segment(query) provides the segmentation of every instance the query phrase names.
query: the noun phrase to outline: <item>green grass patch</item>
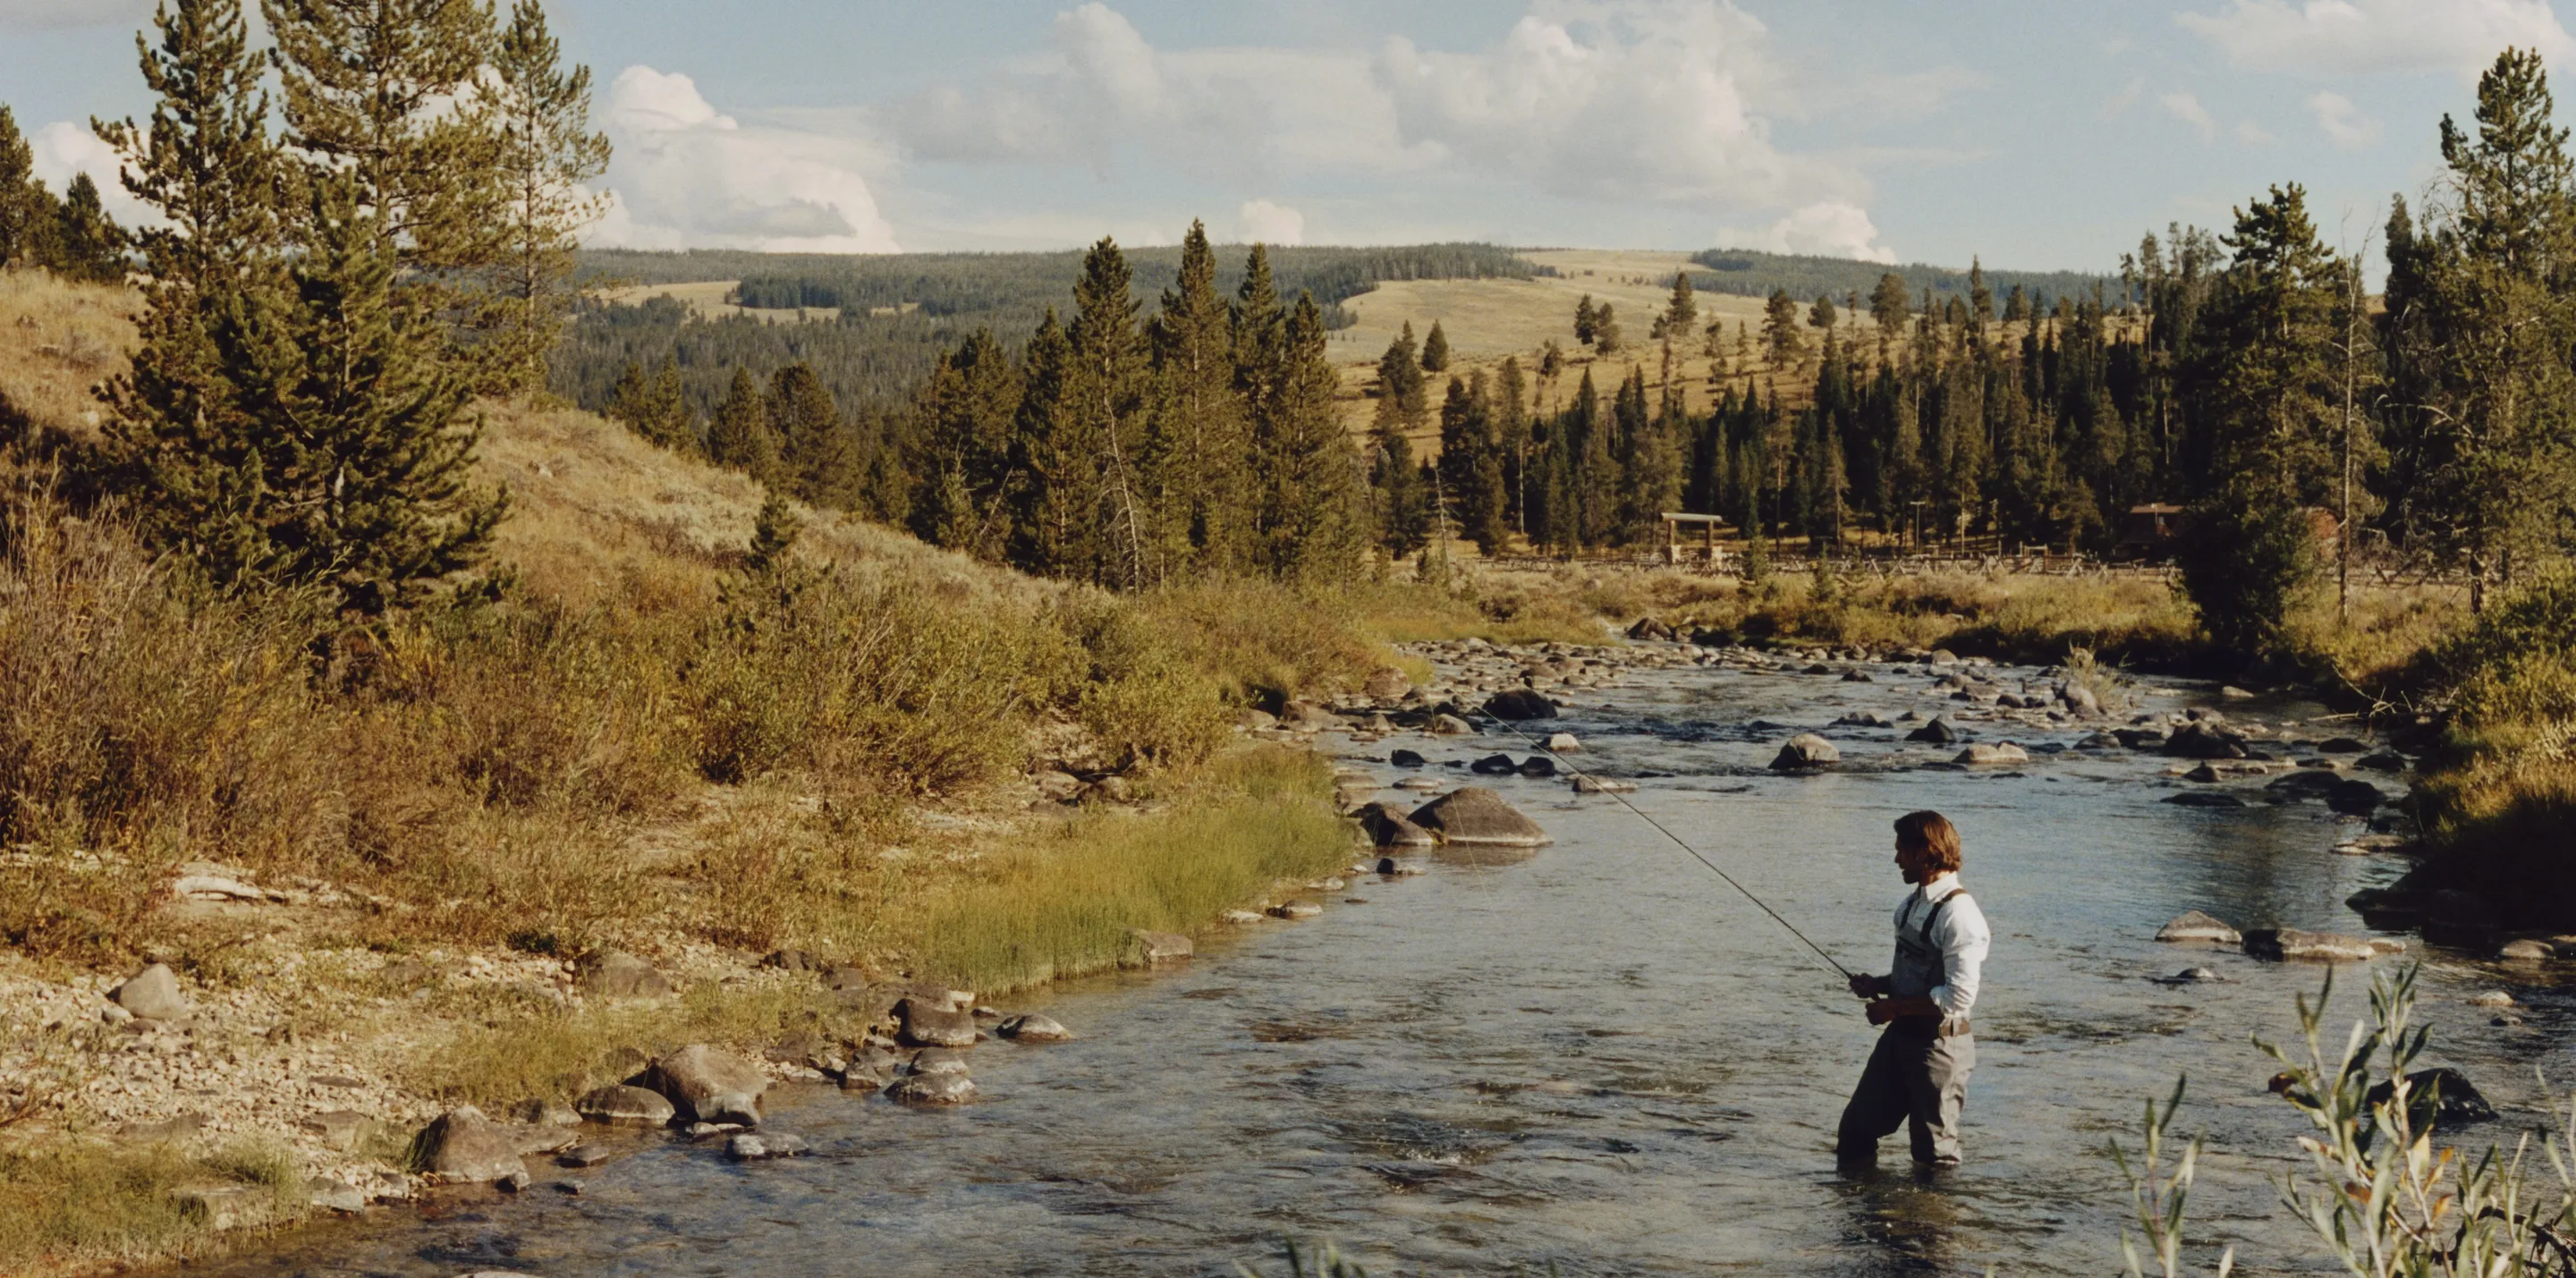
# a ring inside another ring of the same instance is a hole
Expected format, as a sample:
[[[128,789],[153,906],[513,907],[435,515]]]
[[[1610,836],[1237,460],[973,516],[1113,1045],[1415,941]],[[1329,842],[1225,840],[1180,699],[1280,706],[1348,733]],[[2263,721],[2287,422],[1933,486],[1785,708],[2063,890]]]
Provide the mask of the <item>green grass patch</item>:
[[[193,1155],[171,1145],[124,1147],[49,1137],[0,1149],[0,1272],[17,1275],[70,1271],[145,1259],[202,1254],[213,1246],[216,1235],[177,1193],[192,1187],[248,1186],[269,1196],[266,1216],[281,1223],[299,1217],[304,1209],[295,1159],[283,1150],[256,1144],[231,1145]]]
[[[1282,880],[1308,879],[1343,864],[1352,853],[1351,834],[1328,804],[1330,769],[1321,757],[1279,749],[1256,749],[1220,758],[1166,811],[1137,815],[1104,811],[1076,820],[1052,835],[983,858],[976,871],[932,902],[922,918],[919,966],[923,972],[980,992],[999,992],[1119,966],[1136,954],[1131,928],[1196,933],[1223,911],[1261,897]]]

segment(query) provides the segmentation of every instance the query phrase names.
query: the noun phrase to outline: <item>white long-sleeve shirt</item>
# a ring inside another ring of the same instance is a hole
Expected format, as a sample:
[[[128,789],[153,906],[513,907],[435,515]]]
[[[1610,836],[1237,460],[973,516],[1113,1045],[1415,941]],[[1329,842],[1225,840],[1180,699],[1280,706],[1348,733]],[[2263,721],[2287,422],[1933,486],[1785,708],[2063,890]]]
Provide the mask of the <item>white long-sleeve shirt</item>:
[[[1929,938],[1941,952],[1946,980],[1934,985],[1926,994],[1951,1021],[1967,1017],[1979,991],[1982,964],[1990,948],[1991,936],[1987,921],[1971,895],[1953,895],[1934,921]],[[1893,921],[1899,938],[1917,934],[1932,903],[1959,889],[1956,873],[1947,871],[1922,884],[1900,901]]]

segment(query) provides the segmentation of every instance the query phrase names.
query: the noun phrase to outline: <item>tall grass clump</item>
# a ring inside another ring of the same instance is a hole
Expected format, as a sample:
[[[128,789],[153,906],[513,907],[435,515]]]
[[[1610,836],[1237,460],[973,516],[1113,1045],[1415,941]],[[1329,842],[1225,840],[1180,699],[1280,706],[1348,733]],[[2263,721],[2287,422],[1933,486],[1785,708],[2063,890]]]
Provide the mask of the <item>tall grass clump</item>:
[[[248,1186],[266,1218],[283,1222],[303,1215],[302,1177],[290,1152],[266,1145],[240,1144],[192,1155],[168,1144],[129,1147],[45,1143],[0,1146],[0,1273],[30,1273],[41,1268],[87,1268],[200,1253],[213,1247],[217,1235],[179,1194],[183,1189]]]
[[[919,971],[980,991],[1002,991],[1118,966],[1136,953],[1131,929],[1196,932],[1225,909],[1253,901],[1284,880],[1304,880],[1341,864],[1351,853],[1350,833],[1326,801],[1330,778],[1325,762],[1308,754],[1267,748],[1227,756],[1207,768],[1189,802],[1150,814],[1097,813],[1070,823],[1057,833],[985,855],[978,867],[924,910],[916,943]]]
[[[2563,573],[2493,605],[2473,626],[2424,652],[2409,680],[2449,706],[2440,740],[2423,765],[2420,814],[2446,872],[2502,906],[2520,922],[2557,922],[2576,916],[2576,867],[2563,854],[2567,830],[2576,823],[2576,573]]]

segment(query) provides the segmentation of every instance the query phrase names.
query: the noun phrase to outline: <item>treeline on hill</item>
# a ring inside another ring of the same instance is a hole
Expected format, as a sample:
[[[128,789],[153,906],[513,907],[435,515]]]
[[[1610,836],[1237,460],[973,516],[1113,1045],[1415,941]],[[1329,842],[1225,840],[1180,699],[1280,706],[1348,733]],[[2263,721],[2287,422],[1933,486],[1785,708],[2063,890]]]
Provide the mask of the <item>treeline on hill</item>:
[[[704,454],[807,501],[910,527],[929,541],[1034,572],[1128,589],[1188,576],[1256,573],[1289,580],[1344,580],[1360,570],[1372,523],[1359,454],[1340,425],[1321,309],[1309,292],[1283,301],[1265,247],[1253,246],[1233,289],[1223,290],[1214,247],[1194,223],[1154,316],[1142,322],[1128,257],[1108,239],[1086,251],[1066,316],[1049,307],[1016,352],[987,327],[941,355],[913,403],[897,412],[842,414],[819,372],[803,362],[781,366],[764,380],[737,362],[724,394],[701,427],[675,363],[652,375],[631,364],[612,390],[607,412],[660,444]]]
[[[92,282],[122,282],[126,271],[131,239],[104,210],[97,187],[87,173],[76,175],[59,200],[32,172],[33,149],[20,131],[11,108],[0,104],[0,265],[43,266],[65,277]]]
[[[2059,298],[2078,299],[2118,283],[2115,277],[2072,271],[1983,271],[1977,263],[1967,270],[1917,263],[1888,267],[1853,259],[1729,249],[1707,249],[1693,255],[1690,262],[1705,269],[1692,273],[1694,285],[1702,290],[1760,298],[1782,290],[1804,303],[1825,296],[1848,310],[1866,301],[1884,274],[1894,274],[1917,292],[1927,290],[1943,302],[1954,296],[1964,301],[1979,283],[1970,276],[1980,275],[1985,286],[2000,291],[2019,289],[2047,309]]]
[[[552,390],[588,408],[604,409],[630,365],[650,373],[670,367],[693,414],[711,417],[739,367],[762,379],[791,364],[806,364],[846,413],[858,418],[907,404],[947,348],[978,329],[1006,335],[1014,347],[1083,277],[1086,255],[1082,251],[881,255],[779,255],[734,251],[649,252],[591,249],[582,255],[581,276],[590,283],[667,284],[714,280],[739,281],[733,300],[745,307],[823,309],[839,315],[798,324],[766,324],[755,318],[698,319],[690,309],[668,299],[585,307],[555,360]],[[1327,329],[1346,327],[1353,319],[1340,303],[1388,280],[1530,278],[1537,268],[1508,250],[1487,244],[1428,244],[1380,248],[1298,247],[1266,250],[1279,296],[1312,295]],[[1139,294],[1157,294],[1174,286],[1183,267],[1183,248],[1121,250]],[[1229,295],[1241,287],[1241,251],[1226,250],[1216,287]]]

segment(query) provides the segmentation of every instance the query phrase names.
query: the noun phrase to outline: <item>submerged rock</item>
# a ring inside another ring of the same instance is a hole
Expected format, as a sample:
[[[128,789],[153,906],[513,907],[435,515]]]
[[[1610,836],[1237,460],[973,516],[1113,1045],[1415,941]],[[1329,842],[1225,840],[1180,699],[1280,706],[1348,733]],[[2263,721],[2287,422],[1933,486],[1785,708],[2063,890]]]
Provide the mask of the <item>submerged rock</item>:
[[[1065,1027],[1047,1016],[1036,1014],[1025,1014],[1004,1020],[997,1027],[996,1032],[1005,1039],[1033,1043],[1069,1041],[1073,1036]]]
[[[1423,755],[1408,749],[1396,749],[1390,753],[1389,760],[1391,766],[1407,768],[1418,768],[1426,765],[1427,761]]]
[[[1953,760],[1957,763],[1975,765],[1995,765],[2027,763],[2030,755],[2019,745],[2011,742],[1991,743],[1971,743]]]
[[[1629,780],[1599,777],[1589,774],[1577,775],[1573,783],[1573,791],[1578,794],[1615,794],[1636,792],[1639,788],[1637,783]]]
[[[2238,930],[2225,922],[2198,910],[2192,910],[2175,917],[2160,929],[2155,936],[2156,941],[2172,943],[2209,943],[2233,946],[2242,944],[2243,938]]]
[[[920,1106],[937,1106],[961,1104],[973,1100],[977,1094],[976,1084],[967,1075],[960,1073],[941,1073],[937,1074],[910,1074],[898,1079],[886,1089],[885,1094],[898,1103]]]
[[[2266,959],[2342,962],[2368,961],[2382,951],[2369,939],[2339,934],[2306,931],[2293,928],[2248,930],[2243,935],[2243,951],[2249,955]]]
[[[2336,780],[2325,796],[2328,806],[2338,812],[2353,815],[2366,815],[2374,811],[2386,801],[2383,793],[2370,782],[2353,779]]]
[[[1484,704],[1483,711],[1494,718],[1509,721],[1522,721],[1555,718],[1558,712],[1558,706],[1532,689],[1513,689],[1497,693]]]
[[[800,1156],[810,1152],[810,1146],[803,1138],[789,1133],[742,1132],[729,1137],[726,1149],[727,1156],[736,1161],[753,1161]]]
[[[1411,822],[1434,833],[1444,843],[1535,847],[1553,842],[1544,830],[1489,789],[1469,785],[1435,800],[1411,813]]]
[[[1786,741],[1770,764],[1771,769],[1784,771],[1821,768],[1839,762],[1839,749],[1820,735],[1809,733],[1794,736]]]
[[[2163,802],[2180,806],[2208,808],[2243,808],[2249,805],[2236,795],[2221,791],[2186,791],[2166,797]]]

